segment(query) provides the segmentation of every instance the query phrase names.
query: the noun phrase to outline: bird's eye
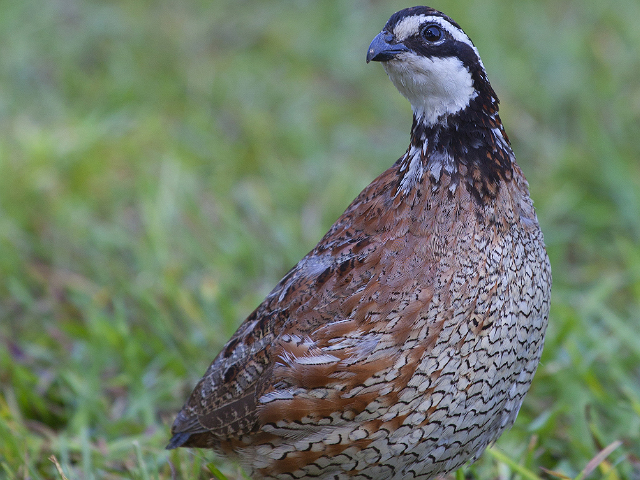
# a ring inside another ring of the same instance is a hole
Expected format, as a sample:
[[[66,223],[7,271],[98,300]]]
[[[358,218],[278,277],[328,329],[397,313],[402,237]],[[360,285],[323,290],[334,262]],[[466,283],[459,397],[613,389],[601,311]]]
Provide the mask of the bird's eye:
[[[442,29],[438,26],[434,25],[430,25],[423,29],[422,35],[427,41],[432,42],[437,42],[442,38],[443,34]]]

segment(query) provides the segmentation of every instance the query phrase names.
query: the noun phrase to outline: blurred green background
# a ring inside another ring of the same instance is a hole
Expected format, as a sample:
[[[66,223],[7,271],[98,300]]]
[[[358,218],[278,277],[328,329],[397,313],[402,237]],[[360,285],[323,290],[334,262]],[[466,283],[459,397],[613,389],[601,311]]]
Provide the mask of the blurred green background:
[[[187,0],[179,1],[0,0],[0,477],[27,479],[63,478],[49,458],[54,455],[68,479],[121,479],[211,478],[211,461],[230,478],[241,478],[237,467],[205,451],[164,451],[173,417],[226,339],[291,266],[310,250],[359,191],[405,152],[412,117],[408,103],[397,93],[378,64],[365,65],[366,47],[394,11],[411,5],[397,1],[329,0]],[[521,166],[529,181],[553,266],[554,282],[551,317],[543,360],[515,427],[465,473],[475,479],[550,477],[540,466],[574,478],[607,444],[622,442],[588,478],[640,479],[640,37],[638,0],[491,0],[437,1],[429,4],[452,16],[475,41],[502,105],[501,115]]]

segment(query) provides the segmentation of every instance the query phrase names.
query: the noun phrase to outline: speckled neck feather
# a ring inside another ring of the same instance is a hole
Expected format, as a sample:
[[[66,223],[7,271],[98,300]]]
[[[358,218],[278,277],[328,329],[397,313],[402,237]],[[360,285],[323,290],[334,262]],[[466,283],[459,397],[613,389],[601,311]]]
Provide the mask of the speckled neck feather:
[[[452,195],[460,184],[469,191],[477,202],[482,203],[495,198],[502,182],[510,181],[513,175],[512,166],[514,157],[508,138],[498,114],[498,99],[484,75],[475,82],[480,86],[479,93],[465,109],[434,124],[424,122],[422,118],[414,113],[410,145],[404,156],[399,159],[401,176],[400,187],[405,192],[415,184],[426,179],[436,188],[445,187]]]

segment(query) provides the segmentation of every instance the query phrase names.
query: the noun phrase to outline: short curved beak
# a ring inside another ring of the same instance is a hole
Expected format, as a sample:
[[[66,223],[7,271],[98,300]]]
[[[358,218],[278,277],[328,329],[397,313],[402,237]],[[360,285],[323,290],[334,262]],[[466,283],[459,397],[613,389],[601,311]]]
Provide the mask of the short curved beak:
[[[393,40],[393,35],[384,31],[381,32],[374,38],[369,47],[366,58],[366,62],[375,61],[387,61],[395,58],[398,54],[409,51],[409,49],[401,43],[391,43]]]

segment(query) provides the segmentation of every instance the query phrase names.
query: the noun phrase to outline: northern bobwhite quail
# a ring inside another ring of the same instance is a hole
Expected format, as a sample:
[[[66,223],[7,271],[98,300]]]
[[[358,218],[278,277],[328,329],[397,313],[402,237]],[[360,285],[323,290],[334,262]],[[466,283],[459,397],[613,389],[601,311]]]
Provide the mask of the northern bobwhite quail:
[[[488,80],[477,50],[463,30],[449,17],[429,7],[415,7],[396,12],[370,44],[366,61],[381,61],[392,82],[413,106],[410,146],[395,164],[364,189],[318,244],[281,281],[239,328],[215,359],[174,421],[169,447],[202,447],[239,459],[253,479],[431,479],[478,457],[515,419],[540,359],[549,310],[551,270],[527,183],[517,163],[498,114],[498,99]]]

